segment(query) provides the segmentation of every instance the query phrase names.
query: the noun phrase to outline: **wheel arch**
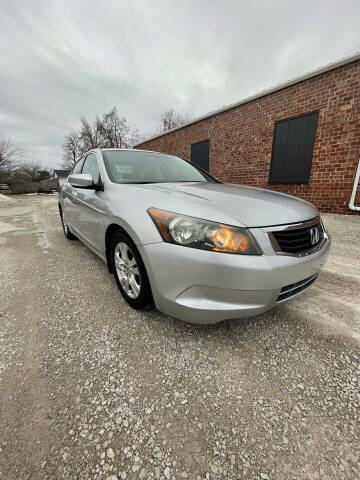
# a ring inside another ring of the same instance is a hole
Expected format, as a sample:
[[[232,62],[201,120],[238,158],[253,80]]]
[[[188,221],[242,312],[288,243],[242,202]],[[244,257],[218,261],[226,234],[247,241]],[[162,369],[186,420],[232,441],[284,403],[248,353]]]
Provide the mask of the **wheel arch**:
[[[126,233],[127,233],[120,225],[115,223],[111,223],[107,228],[106,230],[105,237],[105,246],[106,262],[110,273],[114,273],[114,271],[111,260],[110,252],[110,248],[111,240],[116,231],[120,231]]]
[[[110,273],[114,273],[111,258],[111,254],[110,250],[111,240],[113,236],[117,231],[122,232],[128,236],[134,244],[136,246],[137,243],[136,240],[129,230],[125,228],[118,223],[113,222],[108,225],[105,234],[105,253],[107,266]]]

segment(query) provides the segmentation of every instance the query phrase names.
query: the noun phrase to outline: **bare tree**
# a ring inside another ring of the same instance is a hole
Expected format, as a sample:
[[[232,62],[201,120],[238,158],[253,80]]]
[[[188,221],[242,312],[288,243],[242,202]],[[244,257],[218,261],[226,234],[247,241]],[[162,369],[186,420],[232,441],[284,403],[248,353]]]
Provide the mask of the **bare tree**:
[[[79,133],[74,130],[65,136],[65,141],[63,145],[64,156],[63,157],[63,166],[68,169],[72,169],[76,162],[76,161],[81,154],[81,139]]]
[[[49,179],[51,175],[49,171],[45,169],[41,169],[36,176],[36,180],[37,182],[42,181]]]
[[[74,163],[80,155],[94,148],[128,148],[135,144],[140,138],[138,131],[130,128],[125,117],[120,117],[115,106],[107,113],[103,114],[101,119],[97,115],[92,125],[86,118],[82,117],[80,119],[81,124],[80,131],[73,131],[65,135],[65,140],[63,146],[64,155],[63,156],[63,163],[64,167],[69,168],[73,167]]]
[[[43,169],[40,163],[36,161],[27,160],[22,163],[19,169],[19,173],[23,174],[23,175],[28,177],[32,182],[34,182],[38,181],[38,178]]]
[[[116,106],[108,113],[104,114],[101,122],[100,123],[100,134],[101,132],[103,146],[109,148],[125,148],[129,147],[130,140],[129,136],[130,132],[130,128],[125,117],[119,117]]]
[[[176,113],[172,107],[171,109],[166,111],[161,115],[160,120],[161,124],[160,125],[160,130],[161,132],[165,132],[177,127],[178,127],[190,121],[190,119],[191,119],[189,114],[184,114]]]
[[[138,143],[139,143],[146,140],[147,136],[145,135],[140,134],[138,130],[136,129],[131,131],[130,132],[128,142],[130,148],[131,148]]]
[[[83,153],[94,148],[101,148],[103,145],[101,132],[102,128],[102,123],[97,115],[94,122],[91,126],[88,121],[83,117],[81,119],[81,128],[80,133],[81,145],[81,149],[82,153]]]
[[[22,155],[22,153],[18,146],[10,139],[2,138],[0,141],[0,173],[5,175],[10,173],[17,167]]]

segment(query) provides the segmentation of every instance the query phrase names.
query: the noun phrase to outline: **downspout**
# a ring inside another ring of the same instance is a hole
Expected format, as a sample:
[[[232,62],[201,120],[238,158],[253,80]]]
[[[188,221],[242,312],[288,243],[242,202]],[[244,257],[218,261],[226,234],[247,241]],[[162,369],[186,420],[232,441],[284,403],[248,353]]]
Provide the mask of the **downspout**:
[[[355,177],[352,193],[349,205],[349,208],[354,211],[360,211],[360,206],[355,206],[354,204],[358,186],[359,185],[360,175],[360,159],[359,161],[357,171]]]

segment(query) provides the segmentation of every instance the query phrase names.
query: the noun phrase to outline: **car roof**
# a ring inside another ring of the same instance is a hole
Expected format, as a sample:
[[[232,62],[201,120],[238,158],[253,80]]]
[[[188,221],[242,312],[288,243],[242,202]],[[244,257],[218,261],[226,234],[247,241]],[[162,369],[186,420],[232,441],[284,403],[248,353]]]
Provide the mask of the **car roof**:
[[[132,151],[137,152],[152,153],[156,153],[166,155],[165,153],[161,152],[154,151],[148,150],[137,149],[129,148],[101,148],[99,149],[95,149],[93,150],[108,151]]]
[[[155,151],[138,149],[128,148],[94,148],[84,153],[76,160],[75,164],[84,159],[88,154],[92,153],[96,153],[104,151],[125,151],[138,152],[168,156],[177,156],[171,154]],[[177,157],[180,158],[182,157]]]

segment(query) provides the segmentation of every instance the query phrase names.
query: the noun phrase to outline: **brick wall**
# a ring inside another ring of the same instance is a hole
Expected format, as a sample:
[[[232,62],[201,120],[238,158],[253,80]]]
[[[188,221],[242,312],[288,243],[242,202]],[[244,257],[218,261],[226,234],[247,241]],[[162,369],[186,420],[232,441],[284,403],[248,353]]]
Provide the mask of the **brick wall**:
[[[210,139],[210,172],[224,182],[243,184],[271,189],[292,194],[314,203],[322,212],[351,213],[348,207],[360,152],[360,60],[239,106],[137,146],[139,148],[175,154],[190,159],[191,143]],[[315,111],[320,111],[309,184],[294,185],[290,184],[268,185],[275,122]]]

